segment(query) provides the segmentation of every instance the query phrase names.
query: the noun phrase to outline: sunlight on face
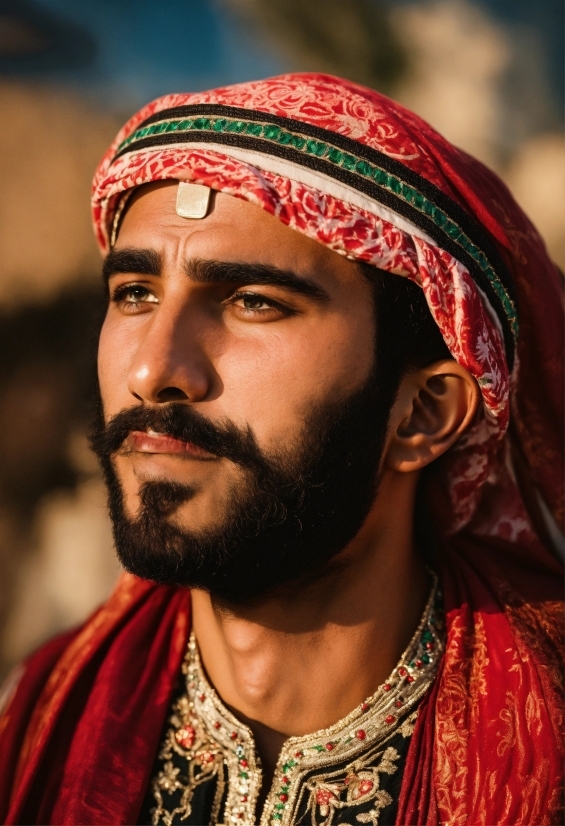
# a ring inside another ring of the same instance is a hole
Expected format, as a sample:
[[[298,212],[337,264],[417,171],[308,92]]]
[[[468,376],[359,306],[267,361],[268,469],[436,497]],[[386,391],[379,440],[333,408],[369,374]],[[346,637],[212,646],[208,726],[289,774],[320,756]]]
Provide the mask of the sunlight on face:
[[[360,275],[355,264],[291,229],[256,206],[217,192],[212,210],[204,220],[187,220],[175,214],[177,184],[150,184],[136,193],[124,218],[113,254],[115,261],[109,276],[110,301],[100,340],[99,375],[106,418],[135,405],[161,406],[174,400],[188,405],[212,421],[230,421],[240,428],[250,428],[261,450],[279,453],[300,440],[306,413],[321,402],[343,400],[362,385],[372,369],[374,350],[374,323],[371,287]],[[125,494],[126,511],[133,515],[138,511],[140,485],[156,479],[192,485],[196,494],[182,506],[175,518],[201,528],[214,523],[225,509],[231,491],[242,482],[241,470],[227,459],[210,460],[155,442],[152,449],[131,451],[116,457],[116,469]]]

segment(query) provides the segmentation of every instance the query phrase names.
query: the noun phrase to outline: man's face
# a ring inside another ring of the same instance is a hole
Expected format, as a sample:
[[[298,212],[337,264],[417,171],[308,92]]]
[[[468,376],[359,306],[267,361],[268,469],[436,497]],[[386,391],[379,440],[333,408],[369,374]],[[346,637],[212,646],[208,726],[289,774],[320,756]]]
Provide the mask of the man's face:
[[[280,513],[294,510],[294,523],[300,523],[301,507],[312,491],[291,490],[285,503],[285,489],[314,482],[314,498],[305,512],[309,525],[292,529],[282,543],[283,553],[328,526],[342,544],[352,538],[364,520],[373,494],[386,423],[375,440],[369,433],[379,423],[367,421],[374,363],[375,329],[372,289],[353,263],[288,227],[253,204],[219,193],[208,217],[196,221],[176,215],[176,184],[146,186],[135,195],[122,223],[115,247],[105,266],[109,276],[110,301],[100,340],[99,375],[105,422],[123,420],[110,441],[98,439],[98,453],[107,457],[106,472],[113,489],[113,512],[118,550],[134,538],[138,546],[155,525],[171,539],[153,573],[151,562],[136,569],[134,548],[125,553],[127,565],[137,573],[166,581],[185,581],[180,557],[191,550],[179,537],[193,537],[200,568],[210,540],[217,551],[209,579],[231,553],[230,536],[235,546],[258,544],[256,558],[247,562],[255,569],[276,544],[277,530],[286,519]],[[347,468],[357,461],[367,481],[341,534],[332,527],[332,513],[341,510],[335,500],[353,498]],[[272,499],[282,493],[270,537],[259,524]],[[272,570],[248,596],[264,592],[275,574]],[[214,590],[208,581],[188,573],[188,583]],[[244,521],[252,512],[258,526],[254,532]],[[235,598],[228,586],[217,589],[225,598]],[[332,501],[324,500],[324,489],[333,487]],[[168,554],[178,557],[168,568],[163,556]],[[347,487],[339,494],[339,477]]]

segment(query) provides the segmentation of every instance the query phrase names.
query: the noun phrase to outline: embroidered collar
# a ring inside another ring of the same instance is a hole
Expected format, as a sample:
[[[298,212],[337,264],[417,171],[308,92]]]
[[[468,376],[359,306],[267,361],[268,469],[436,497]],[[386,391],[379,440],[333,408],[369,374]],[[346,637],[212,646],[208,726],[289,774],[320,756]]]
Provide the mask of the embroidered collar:
[[[336,808],[373,800],[373,823],[378,821],[378,812],[390,802],[390,795],[379,789],[378,772],[396,772],[394,761],[398,756],[394,748],[386,748],[386,740],[404,726],[403,736],[410,736],[415,719],[414,708],[434,679],[444,648],[444,638],[438,587],[436,578],[421,621],[397,665],[386,682],[348,715],[330,727],[312,734],[290,738],[284,743],[260,821],[261,826],[286,826],[295,822],[294,814],[308,796],[308,807],[318,811],[314,823],[330,824]],[[154,781],[154,794],[158,803],[153,823],[172,823],[175,814],[190,813],[190,803],[195,787],[217,776],[211,823],[217,823],[223,807],[223,823],[254,824],[256,807],[262,781],[262,771],[251,730],[230,713],[208,681],[202,667],[195,638],[192,633],[183,667],[186,678],[186,692],[177,703],[161,756],[166,759],[174,752],[188,760],[188,783],[184,785],[170,762]],[[183,790],[181,805],[170,813],[163,804],[162,791]],[[324,778],[315,777],[321,770],[325,772]]]

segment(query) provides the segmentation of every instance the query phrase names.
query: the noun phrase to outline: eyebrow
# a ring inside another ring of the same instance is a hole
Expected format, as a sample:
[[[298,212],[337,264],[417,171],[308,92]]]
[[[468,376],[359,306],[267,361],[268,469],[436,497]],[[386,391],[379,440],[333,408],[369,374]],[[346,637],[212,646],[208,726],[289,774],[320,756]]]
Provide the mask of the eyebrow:
[[[187,276],[198,283],[215,284],[225,283],[238,284],[250,283],[265,286],[276,286],[323,301],[329,300],[329,294],[313,280],[300,276],[289,270],[280,269],[270,265],[208,260],[195,258],[186,262],[183,267]],[[103,262],[103,277],[106,283],[114,274],[127,273],[160,277],[162,270],[162,257],[154,250],[148,249],[126,248],[111,251]]]
[[[111,276],[122,273],[134,273],[142,275],[160,276],[162,267],[161,257],[155,250],[147,249],[125,248],[123,249],[113,250],[104,258],[102,273],[103,279],[107,283]]]

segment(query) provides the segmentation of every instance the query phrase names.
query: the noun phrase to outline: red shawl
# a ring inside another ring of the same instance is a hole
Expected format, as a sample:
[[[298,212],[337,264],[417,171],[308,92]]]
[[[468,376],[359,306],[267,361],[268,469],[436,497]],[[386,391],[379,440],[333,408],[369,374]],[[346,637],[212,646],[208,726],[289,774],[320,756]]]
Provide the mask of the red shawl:
[[[168,96],[147,106],[124,127],[100,165],[94,185],[94,219],[102,249],[106,249],[125,194],[140,183],[165,178],[195,180],[260,204],[290,226],[337,250],[418,282],[452,353],[478,379],[484,402],[482,413],[444,467],[429,496],[444,543],[439,564],[448,625],[447,649],[440,672],[420,711],[403,779],[397,824],[556,824],[562,822],[562,590],[560,568],[550,548],[547,510],[559,524],[563,520],[562,376],[562,282],[539,237],[499,180],[406,110],[375,92],[325,75],[294,75],[193,95]],[[0,719],[0,813],[6,823],[131,824],[137,820],[191,625],[189,592],[148,584],[126,574],[107,603],[78,631],[52,641],[29,659]],[[499,273],[510,271],[515,289],[510,299]],[[517,305],[520,331],[512,317]]]

